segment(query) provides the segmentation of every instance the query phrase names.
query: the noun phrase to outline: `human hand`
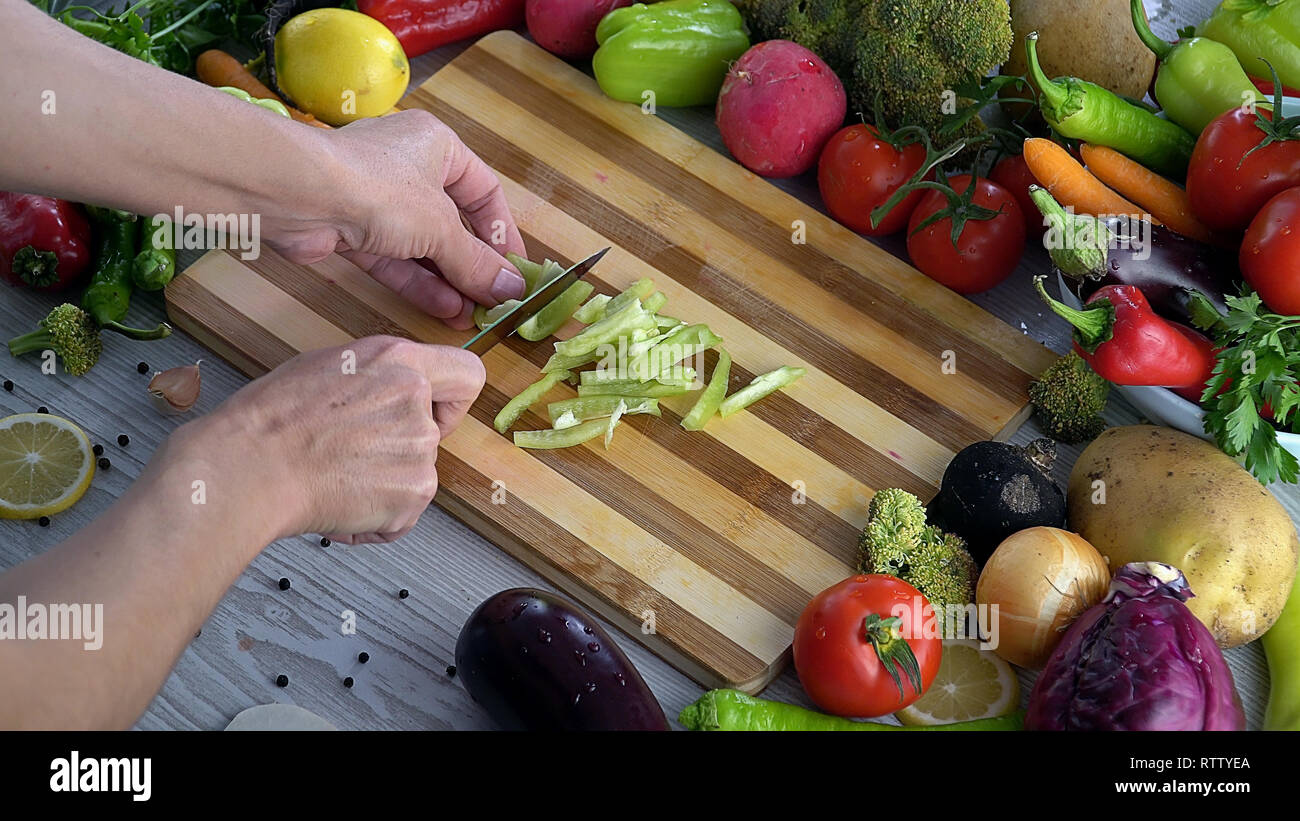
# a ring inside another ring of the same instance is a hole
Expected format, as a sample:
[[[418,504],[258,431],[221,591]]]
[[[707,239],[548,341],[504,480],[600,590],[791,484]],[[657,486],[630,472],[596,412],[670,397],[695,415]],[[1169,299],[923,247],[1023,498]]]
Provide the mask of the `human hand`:
[[[330,185],[322,191],[327,218],[269,219],[263,224],[267,242],[285,257],[300,263],[316,262],[336,251],[429,314],[457,328],[470,328],[475,302],[491,306],[522,295],[525,281],[503,255],[509,251],[522,255],[526,250],[495,173],[464,145],[450,128],[425,111],[415,109],[361,121],[319,135],[332,162],[325,164]]]
[[[345,544],[395,540],[411,529],[437,490],[436,454],[439,442],[459,424],[484,385],[485,373],[479,357],[454,347],[427,345],[393,337],[363,337],[348,345],[301,354],[241,389],[206,417],[181,429],[191,445],[197,441],[209,460],[221,458],[219,454],[257,453],[256,480],[245,471],[252,513],[263,499],[271,506],[264,514],[274,518],[276,538],[303,533],[320,533]]]

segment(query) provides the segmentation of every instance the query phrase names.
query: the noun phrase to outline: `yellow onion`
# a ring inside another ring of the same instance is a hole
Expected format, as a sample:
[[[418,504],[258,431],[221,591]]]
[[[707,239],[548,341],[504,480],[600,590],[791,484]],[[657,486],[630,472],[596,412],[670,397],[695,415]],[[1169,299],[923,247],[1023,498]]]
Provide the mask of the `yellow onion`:
[[[985,564],[977,583],[976,600],[981,607],[998,605],[998,641],[993,651],[1007,662],[1036,670],[1043,666],[1071,623],[1105,596],[1111,578],[1106,560],[1090,543],[1075,533],[1053,527],[1034,527],[1014,533],[1001,542]]]

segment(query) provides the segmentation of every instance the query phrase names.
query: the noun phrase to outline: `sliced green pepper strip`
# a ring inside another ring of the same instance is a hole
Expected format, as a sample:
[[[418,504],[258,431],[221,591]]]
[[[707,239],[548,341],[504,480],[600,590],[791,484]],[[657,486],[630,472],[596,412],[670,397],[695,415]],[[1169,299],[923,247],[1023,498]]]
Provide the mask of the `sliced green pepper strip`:
[[[649,398],[623,397],[614,394],[571,398],[550,403],[547,408],[549,417],[554,420],[569,414],[581,421],[610,416],[620,402],[628,402],[624,415],[645,414],[661,417],[657,399]]]
[[[668,316],[658,315],[656,318],[657,327],[664,329],[674,328],[674,327],[685,324],[682,320]]]
[[[528,341],[539,341],[550,336],[566,323],[583,301],[595,290],[591,283],[579,280],[564,291],[516,329],[519,336]]]
[[[567,370],[545,374],[542,379],[534,383],[512,399],[504,406],[495,418],[493,424],[497,431],[504,434],[529,407],[541,399],[543,395],[562,381],[570,378],[572,374]]]
[[[573,315],[574,319],[585,324],[591,324],[603,318],[605,314],[607,305],[612,299],[611,295],[597,294],[580,307]]]
[[[612,415],[609,417],[604,437],[604,446],[607,451],[613,439],[614,431],[622,415],[626,412],[627,408],[626,400],[620,399]]]
[[[715,416],[726,394],[731,366],[731,359],[725,349],[719,349],[719,356],[708,385],[681,423],[683,428],[689,431],[698,431],[704,428],[707,422]]]
[[[578,445],[601,436],[607,431],[608,423],[603,419],[598,419],[561,429],[548,429],[532,431],[516,431],[513,437],[516,447],[535,449],[561,449]]]
[[[606,307],[605,316],[610,315],[618,311],[631,302],[647,299],[654,291],[653,281],[647,278],[642,278],[634,283],[621,293],[613,297]]]
[[[554,418],[552,424],[552,428],[558,430],[576,426],[580,421],[573,412],[569,411]]]
[[[690,386],[682,384],[664,384],[656,381],[640,382],[629,380],[623,381],[604,382],[597,384],[579,385],[577,389],[579,397],[610,396],[626,396],[642,398],[657,398],[681,395],[690,392]]]
[[[557,354],[553,354],[543,367],[541,372],[546,373],[575,369],[581,366],[595,362],[602,358],[601,354],[595,352],[576,356],[567,357]]]
[[[585,385],[607,384],[614,382],[658,382],[662,384],[688,385],[694,382],[698,375],[694,368],[675,367],[647,380],[642,380],[630,377],[616,369],[598,369],[585,371],[580,374],[580,384]]]
[[[667,298],[662,292],[656,291],[644,300],[643,304],[647,311],[652,313],[656,313],[664,307],[667,302]]]
[[[476,305],[473,315],[474,322],[478,328],[482,330],[497,321],[521,302],[521,300],[512,299],[491,308],[480,305]]]
[[[616,311],[607,313],[606,317],[573,337],[555,344],[556,353],[565,356],[576,356],[593,353],[602,346],[616,341],[621,337],[628,336],[638,329],[647,330],[655,328],[654,316],[645,311],[638,300],[634,300]]]
[[[806,373],[805,368],[784,366],[775,370],[756,377],[749,385],[724,399],[718,409],[721,417],[725,418],[749,406],[772,393],[792,383]]]
[[[638,351],[629,350],[629,360],[628,369],[631,375],[643,379],[652,378],[656,373],[672,367],[687,357],[720,344],[723,340],[717,336],[705,324],[691,324],[677,327],[656,340],[654,345]]]

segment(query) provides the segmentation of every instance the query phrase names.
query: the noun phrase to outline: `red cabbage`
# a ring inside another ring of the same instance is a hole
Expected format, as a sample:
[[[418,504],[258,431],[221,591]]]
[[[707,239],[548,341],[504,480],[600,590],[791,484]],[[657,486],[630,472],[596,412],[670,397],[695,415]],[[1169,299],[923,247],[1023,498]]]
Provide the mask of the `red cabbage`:
[[[1244,728],[1244,715],[1227,665],[1211,633],[1182,602],[1193,595],[1182,573],[1172,566],[1155,562],[1127,564],[1116,573],[1105,600],[1086,611],[1073,623],[1051,656],[1032,691],[1025,721],[1026,730],[1239,730]]]

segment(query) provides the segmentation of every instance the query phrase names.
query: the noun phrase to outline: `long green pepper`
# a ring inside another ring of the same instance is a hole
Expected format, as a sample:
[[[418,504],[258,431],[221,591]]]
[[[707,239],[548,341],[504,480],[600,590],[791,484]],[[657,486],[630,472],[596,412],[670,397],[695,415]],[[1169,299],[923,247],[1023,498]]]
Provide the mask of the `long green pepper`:
[[[1145,45],[1156,55],[1159,65],[1155,86],[1155,96],[1169,118],[1194,134],[1199,134],[1214,119],[1228,110],[1244,105],[1264,101],[1264,97],[1250,80],[1230,47],[1205,37],[1194,37],[1172,44],[1156,36],[1147,22],[1142,0],[1131,0],[1131,13],[1136,32]]]
[[[1265,80],[1272,78],[1265,60],[1276,70],[1283,84],[1295,88],[1300,88],[1300,3],[1296,0],[1224,0],[1214,14],[1196,29],[1196,33],[1226,45],[1233,51],[1247,73]]]
[[[1115,149],[1153,170],[1179,180],[1184,178],[1196,141],[1194,136],[1175,122],[1158,117],[1153,112],[1128,102],[1099,85],[1073,77],[1066,77],[1050,80],[1043,72],[1036,53],[1037,33],[1031,33],[1026,39],[1030,78],[1039,88],[1040,109],[1047,123],[1063,136]]]

